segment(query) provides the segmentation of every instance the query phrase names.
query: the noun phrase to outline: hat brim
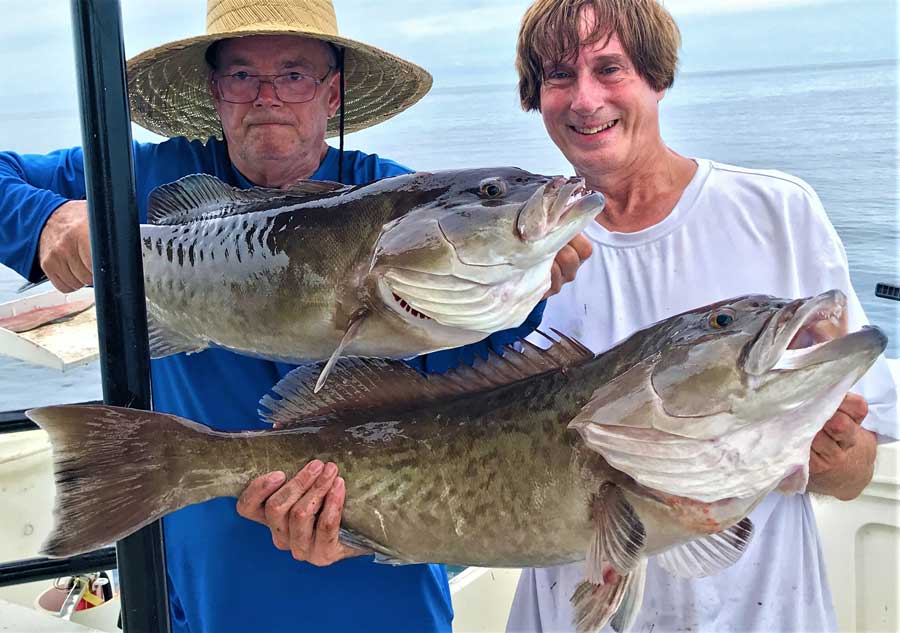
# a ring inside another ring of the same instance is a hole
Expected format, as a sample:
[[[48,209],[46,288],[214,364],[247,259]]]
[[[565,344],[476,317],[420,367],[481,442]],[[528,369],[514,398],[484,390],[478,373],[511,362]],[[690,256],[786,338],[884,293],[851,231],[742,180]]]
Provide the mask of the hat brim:
[[[209,45],[218,40],[253,35],[295,35],[323,40],[344,48],[345,98],[345,132],[349,133],[373,126],[394,116],[414,104],[426,94],[432,85],[432,76],[421,67],[376,48],[347,38],[297,31],[273,30],[255,30],[228,34],[204,35],[176,41],[141,53],[127,62],[128,86],[132,120],[148,130],[166,137],[184,136],[191,139],[221,138],[221,124],[209,91],[207,81],[209,69],[205,59],[205,52]],[[338,133],[339,117],[331,117],[325,134],[332,137]]]

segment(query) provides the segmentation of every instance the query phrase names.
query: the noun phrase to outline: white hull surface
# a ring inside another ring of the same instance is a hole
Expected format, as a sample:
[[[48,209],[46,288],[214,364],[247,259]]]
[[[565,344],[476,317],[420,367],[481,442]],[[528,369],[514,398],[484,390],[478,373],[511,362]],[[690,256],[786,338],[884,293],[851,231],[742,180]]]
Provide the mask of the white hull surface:
[[[49,323],[28,331],[18,333],[0,326],[0,355],[11,357],[33,364],[63,371],[88,363],[98,358],[99,348],[95,308],[91,307],[73,316]],[[83,288],[67,295],[55,290],[0,303],[0,320],[66,304],[74,305],[94,298],[93,288]]]

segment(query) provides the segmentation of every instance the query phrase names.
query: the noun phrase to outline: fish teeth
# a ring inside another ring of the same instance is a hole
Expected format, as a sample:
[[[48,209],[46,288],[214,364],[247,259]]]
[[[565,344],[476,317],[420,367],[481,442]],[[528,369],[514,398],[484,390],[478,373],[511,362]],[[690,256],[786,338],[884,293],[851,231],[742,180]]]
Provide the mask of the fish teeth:
[[[827,344],[830,341],[823,342],[814,344],[804,347],[796,349],[789,349],[784,352],[777,362],[772,368],[772,370],[791,370],[803,367],[803,359],[817,349]]]

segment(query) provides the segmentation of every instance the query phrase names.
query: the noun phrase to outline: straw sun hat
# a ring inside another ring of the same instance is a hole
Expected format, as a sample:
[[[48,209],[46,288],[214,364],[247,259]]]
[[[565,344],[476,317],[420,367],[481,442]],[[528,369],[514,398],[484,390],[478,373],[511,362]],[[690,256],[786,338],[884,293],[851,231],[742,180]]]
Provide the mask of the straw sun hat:
[[[206,34],[166,44],[140,54],[128,61],[127,70],[132,119],[149,130],[168,137],[180,136],[204,140],[211,136],[221,137],[221,125],[207,86],[208,67],[204,57],[207,47],[215,41],[229,38],[261,34],[304,36],[323,40],[344,48],[345,96],[345,133],[356,131],[384,121],[411,106],[427,93],[432,83],[431,75],[420,67],[376,48],[338,35],[334,8],[331,0],[208,0]],[[335,116],[329,122],[327,132],[329,136],[337,134],[338,120]]]

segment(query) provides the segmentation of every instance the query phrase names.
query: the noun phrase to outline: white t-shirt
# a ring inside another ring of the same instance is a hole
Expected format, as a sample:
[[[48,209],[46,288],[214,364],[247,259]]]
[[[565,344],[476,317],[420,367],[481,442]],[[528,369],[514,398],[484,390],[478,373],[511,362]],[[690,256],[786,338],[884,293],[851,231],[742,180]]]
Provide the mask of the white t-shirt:
[[[811,296],[832,288],[841,289],[848,297],[849,328],[852,332],[867,321],[850,281],[845,251],[815,192],[803,181],[779,172],[745,169],[697,159],[698,169],[671,214],[658,224],[636,233],[611,233],[595,222],[586,230],[595,252],[579,271],[576,279],[548,301],[541,329],[553,328],[576,338],[596,352],[606,350],[635,331],[674,314],[743,294],[768,294],[785,298]],[[712,577],[687,580],[668,574],[650,558],[642,607],[632,631],[643,633],[677,631],[725,632],[776,631],[833,632],[837,627],[809,495],[784,496],[773,492],[750,514],[755,530],[751,543],[737,564]],[[508,631],[573,631],[570,596],[584,577],[582,562],[564,566],[523,571],[508,623]],[[852,390],[862,393],[870,405],[864,427],[877,432],[881,442],[899,437],[896,388],[883,357]]]

